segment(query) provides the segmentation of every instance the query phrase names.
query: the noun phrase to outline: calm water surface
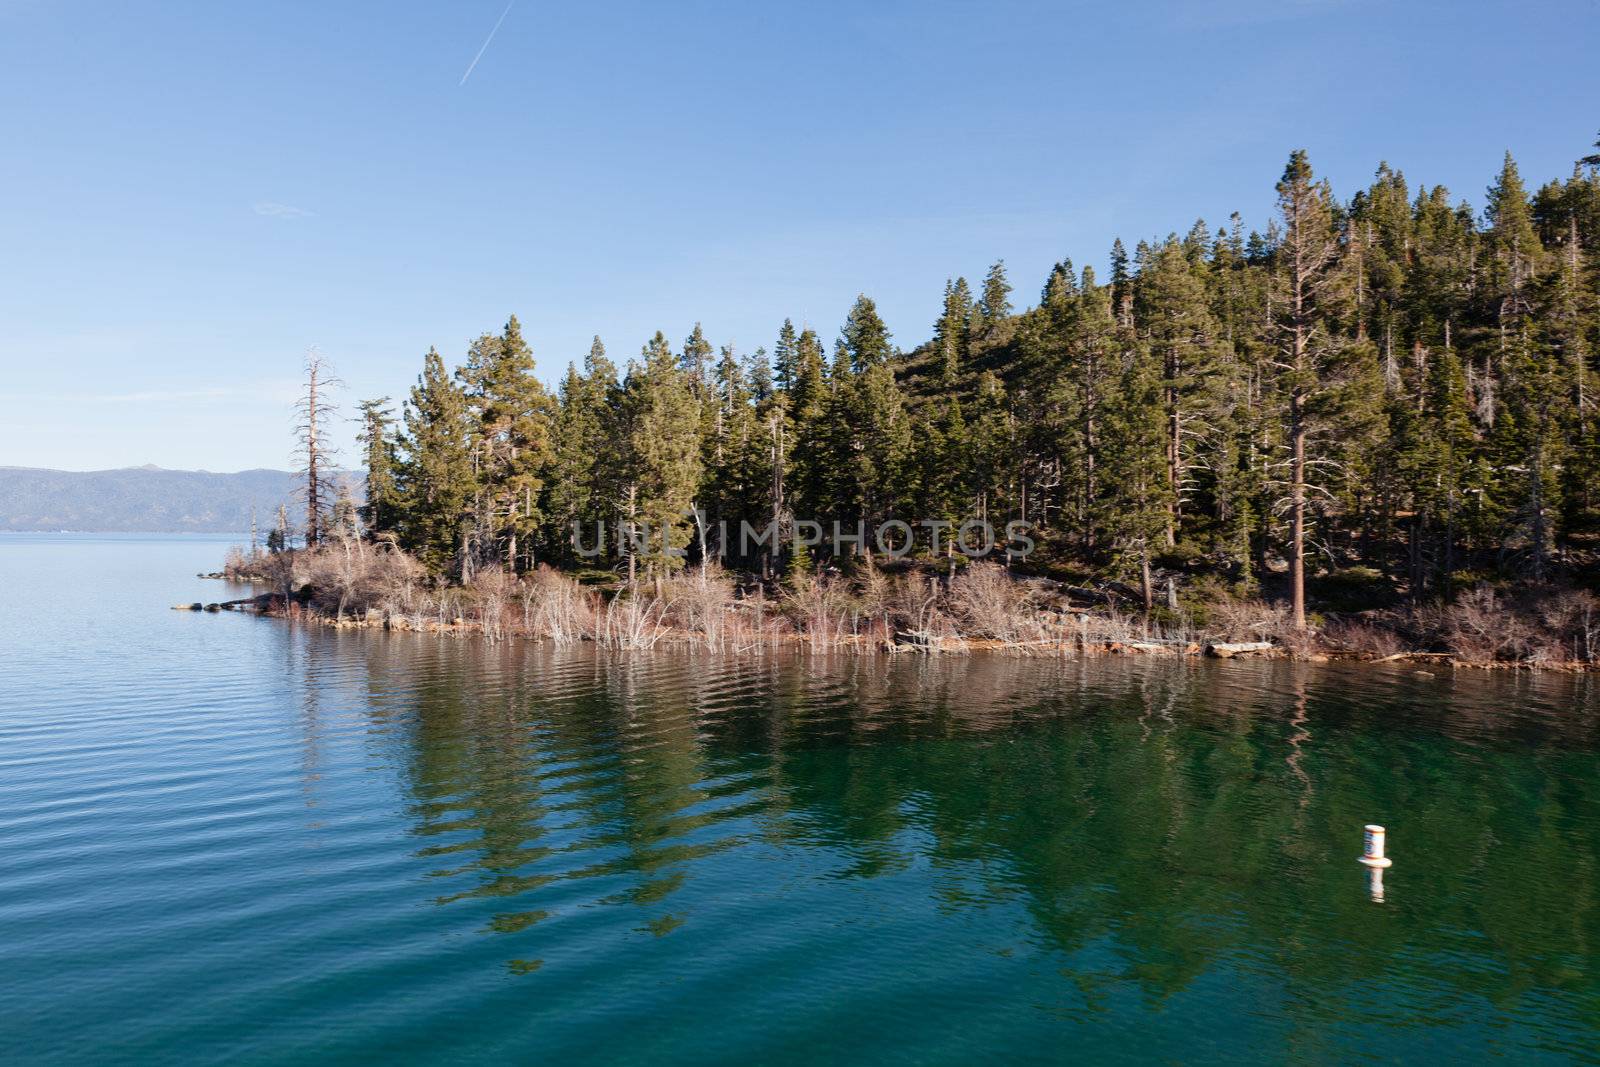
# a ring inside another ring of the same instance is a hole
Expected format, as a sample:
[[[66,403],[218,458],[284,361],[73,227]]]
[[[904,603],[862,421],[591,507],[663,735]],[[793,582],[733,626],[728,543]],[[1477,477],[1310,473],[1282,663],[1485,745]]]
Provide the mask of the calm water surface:
[[[1051,1061],[1326,1062],[1503,1058],[1516,1062],[1600,1062],[1600,699],[1593,679],[1266,664],[813,658],[755,660],[680,653],[632,655],[295,628],[272,620],[169,612],[172,602],[225,599],[229,589],[191,577],[220,560],[219,540],[0,536],[0,1058],[9,1063],[401,1061],[734,1063]],[[1378,904],[1356,859],[1363,822],[1386,822],[1395,863]]]

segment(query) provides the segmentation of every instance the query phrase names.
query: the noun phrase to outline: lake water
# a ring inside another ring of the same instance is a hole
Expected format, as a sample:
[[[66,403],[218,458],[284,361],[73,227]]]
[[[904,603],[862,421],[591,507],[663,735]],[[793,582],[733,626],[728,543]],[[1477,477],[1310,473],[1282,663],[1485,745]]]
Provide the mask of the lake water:
[[[170,604],[238,595],[192,575],[220,563],[221,540],[0,535],[0,1058],[9,1063],[275,1062],[336,1061],[739,1063],[1052,1061],[1315,1062],[1503,1057],[1513,1063],[1595,1061],[1600,1047],[1600,690],[1595,679],[1349,666],[977,657],[748,659],[676,652],[627,654],[292,627],[275,619],[170,612]],[[1385,822],[1394,863],[1377,903],[1357,857],[1366,822]]]

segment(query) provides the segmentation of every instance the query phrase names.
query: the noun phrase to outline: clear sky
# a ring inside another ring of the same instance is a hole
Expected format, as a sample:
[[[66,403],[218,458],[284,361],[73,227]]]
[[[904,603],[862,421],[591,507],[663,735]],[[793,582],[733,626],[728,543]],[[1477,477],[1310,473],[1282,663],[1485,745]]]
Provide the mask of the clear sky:
[[[290,403],[305,348],[317,344],[346,380],[345,407],[373,394],[404,396],[430,343],[458,361],[472,337],[519,315],[549,383],[600,334],[620,365],[658,328],[679,344],[699,319],[713,343],[769,347],[784,316],[815,325],[831,342],[856,292],[872,294],[903,347],[926,339],[946,280],[1005,258],[1021,304],[1032,301],[1056,258],[1103,266],[1113,236],[1133,242],[1239,212],[1263,226],[1287,151],[1303,145],[1342,197],[1366,182],[1380,159],[1477,205],[1509,147],[1531,184],[1566,175],[1600,128],[1600,1],[1490,4],[1367,0],[1176,0],[1146,3],[563,3],[493,0],[420,2],[166,3],[0,0],[0,361],[0,464],[84,469],[142,464],[222,470],[289,465]]]

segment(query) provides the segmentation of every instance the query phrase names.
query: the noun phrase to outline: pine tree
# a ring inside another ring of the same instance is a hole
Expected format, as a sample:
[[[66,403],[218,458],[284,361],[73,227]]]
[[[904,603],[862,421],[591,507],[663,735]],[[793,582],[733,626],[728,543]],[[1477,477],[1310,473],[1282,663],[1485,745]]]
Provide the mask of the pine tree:
[[[1349,255],[1352,261],[1356,339],[1372,336],[1381,348],[1386,390],[1392,393],[1402,388],[1401,351],[1406,341],[1404,315],[1406,264],[1413,243],[1412,218],[1406,178],[1384,163],[1379,166],[1371,186],[1353,198],[1350,210]]]
[[[1508,318],[1530,311],[1528,292],[1535,265],[1542,254],[1542,249],[1533,225],[1532,210],[1526,190],[1513,157],[1507,152],[1499,175],[1487,192],[1486,219],[1488,226],[1491,283],[1498,301],[1497,315],[1503,327]]]
[[[1191,259],[1184,245],[1173,239],[1152,252],[1149,263],[1138,275],[1135,296],[1135,315],[1145,339],[1160,364],[1162,379],[1161,405],[1166,427],[1166,466],[1165,493],[1168,518],[1163,536],[1166,546],[1176,545],[1184,500],[1194,490],[1188,475],[1198,449],[1214,426],[1215,405],[1209,391],[1218,328],[1209,307],[1205,281],[1206,264]]]
[[[1472,423],[1466,373],[1455,351],[1446,349],[1431,359],[1421,407],[1416,414],[1397,412],[1392,420],[1398,429],[1410,423],[1416,427],[1410,434],[1396,433],[1399,440],[1395,455],[1400,469],[1416,489],[1414,504],[1420,516],[1419,529],[1437,529],[1440,548],[1433,570],[1447,586],[1456,570],[1456,545],[1465,524],[1466,501],[1488,487],[1474,484],[1476,437]],[[1415,586],[1422,586],[1422,575],[1413,574]],[[1406,447],[1406,437],[1414,438],[1413,447]]]
[[[1121,346],[1113,311],[1113,288],[1098,286],[1092,268],[1085,267],[1080,292],[1067,327],[1065,378],[1074,392],[1076,418],[1072,430],[1075,439],[1069,453],[1081,457],[1074,501],[1074,515],[1082,546],[1092,552],[1096,546],[1095,525],[1092,515],[1100,491],[1099,476],[1105,402],[1117,374],[1115,357]]]
[[[842,329],[840,343],[847,359],[847,365],[853,373],[860,374],[869,368],[888,365],[894,354],[889,333],[872,300],[864,295],[859,295]]]
[[[581,531],[586,551],[598,541],[608,557],[616,539],[603,537],[604,530],[616,522],[618,466],[616,456],[618,380],[615,367],[608,358],[599,336],[594,338],[582,372],[570,365],[560,388],[558,410],[553,433],[554,449],[544,511],[551,526],[545,538],[548,549],[573,561],[572,537]]]
[[[551,457],[550,425],[553,413],[551,400],[536,375],[531,349],[524,340],[518,320],[513,314],[500,337],[485,335],[474,344],[460,375],[473,419],[471,445],[477,470],[479,548],[513,568],[528,564],[533,538],[541,523],[539,506],[545,472]]]
[[[911,443],[910,422],[891,362],[894,355],[887,329],[870,298],[858,296],[840,334],[835,362],[835,396],[826,413],[831,439],[848,442],[844,468],[839,472],[845,480],[844,492],[836,498],[836,515],[859,518],[872,527],[890,516],[905,499],[907,465]]]
[[[707,521],[725,524],[728,543],[716,547],[731,552],[737,549],[739,524],[746,521],[758,529],[767,510],[770,473],[767,437],[761,432],[743,364],[731,345],[723,347],[716,369],[714,394],[716,411],[712,432],[703,443],[704,488],[699,502],[709,516]]]
[[[1516,164],[1508,150],[1498,179],[1489,187],[1486,214],[1487,229],[1485,248],[1489,289],[1495,304],[1497,343],[1493,348],[1486,348],[1483,361],[1484,408],[1487,422],[1491,425],[1498,412],[1495,391],[1516,336],[1523,328],[1526,315],[1531,311],[1531,285],[1536,264],[1542,252],[1533,224],[1531,207]]]
[[[1115,238],[1110,256],[1110,281],[1113,313],[1119,326],[1126,328],[1132,328],[1133,287],[1128,255],[1120,238]]]
[[[698,392],[704,390],[710,375],[710,367],[714,349],[705,337],[700,323],[696,322],[689,336],[685,341],[681,359],[681,365],[693,388]]]
[[[1565,419],[1569,443],[1563,476],[1563,496],[1569,510],[1562,520],[1569,526],[1581,522],[1581,513],[1593,508],[1600,479],[1600,449],[1597,445],[1594,355],[1600,336],[1600,266],[1593,249],[1600,238],[1600,171],[1586,175],[1578,167],[1567,182],[1549,182],[1534,199],[1534,220],[1542,244],[1551,251],[1549,265],[1536,291],[1537,331],[1559,362],[1570,404]]]
[[[1100,519],[1121,568],[1137,572],[1143,610],[1148,613],[1153,607],[1152,559],[1158,543],[1165,537],[1169,517],[1167,502],[1167,430],[1163,413],[1163,383],[1159,359],[1143,346],[1136,346],[1115,390],[1108,399],[1104,481],[1105,495],[1100,502]]]
[[[1053,265],[1041,292],[1041,307],[1058,311],[1078,295],[1078,284],[1071,259],[1067,258]]]
[[[993,338],[998,327],[1009,318],[1013,310],[1010,298],[1012,288],[1008,280],[1003,260],[993,263],[986,275],[980,297],[972,312],[972,333],[985,338]]]
[[[843,388],[840,407],[847,412],[847,426],[836,426],[836,432],[845,431],[850,445],[850,500],[854,513],[871,528],[895,515],[906,502],[911,441],[911,423],[891,366],[885,364],[869,365]]]
[[[758,346],[747,361],[745,372],[749,385],[751,398],[754,403],[759,404],[765,403],[776,390],[772,368],[766,348]]]
[[[713,347],[704,336],[700,323],[696,322],[689,336],[685,341],[680,363],[685,373],[697,412],[698,436],[702,449],[712,446],[716,440],[720,409],[715,396]]]
[[[701,478],[698,406],[687,374],[681,369],[664,335],[659,331],[643,349],[639,362],[631,366],[624,386],[622,400],[627,461],[622,510],[624,521],[647,526],[649,537],[642,551],[628,550],[629,578],[635,578],[637,564],[642,563],[656,576],[681,567],[691,534],[690,513]]]
[[[1506,394],[1502,417],[1495,426],[1495,448],[1507,461],[1500,467],[1502,494],[1516,502],[1506,547],[1525,560],[1530,579],[1539,584],[1550,578],[1559,518],[1563,511],[1560,474],[1565,456],[1561,362],[1547,340],[1523,328],[1512,338],[1504,359]]]
[[[1290,568],[1292,621],[1297,630],[1306,628],[1305,556],[1307,537],[1307,495],[1311,490],[1308,447],[1312,426],[1311,405],[1321,385],[1320,371],[1335,344],[1318,302],[1328,288],[1338,253],[1331,194],[1325,185],[1314,182],[1312,170],[1304,150],[1293,151],[1277,188],[1284,235],[1277,251],[1282,289],[1282,354],[1280,358],[1281,386],[1288,398],[1286,432],[1289,451],[1288,507],[1290,518]]]
[[[833,377],[829,374],[821,342],[815,331],[808,327],[802,331],[797,341],[795,382],[789,398],[789,413],[793,429],[790,500],[796,515],[816,519],[838,516],[838,486],[842,475],[844,443],[834,432],[837,412]]]
[[[956,282],[946,281],[941,317],[935,324],[934,344],[938,357],[942,382],[946,388],[954,386],[961,374],[967,357],[968,339],[968,324],[971,313],[971,300],[964,278]]]
[[[422,373],[412,390],[403,415],[406,431],[401,446],[399,481],[401,545],[416,553],[435,573],[453,569],[459,578],[470,565],[462,548],[470,533],[471,507],[478,490],[469,444],[469,415],[466,397],[447,370],[437,349],[429,348]]]
[[[966,423],[968,445],[970,489],[974,497],[975,518],[994,524],[1009,512],[1013,503],[1010,488],[1014,480],[1013,459],[1016,454],[1016,429],[1002,381],[991,371],[984,371],[979,377],[972,411]]]
[[[361,443],[366,474],[365,503],[359,508],[359,517],[369,530],[377,533],[393,531],[400,517],[397,478],[397,446],[394,435],[395,424],[389,396],[362,401],[359,406],[362,428],[358,439]]]
[[[952,527],[942,537],[941,547],[946,555],[950,554],[956,529],[968,516],[967,509],[972,497],[969,472],[973,462],[969,452],[970,443],[960,400],[954,393],[946,393],[934,403],[932,412],[913,422],[910,461],[914,471],[917,489],[916,512],[920,518],[947,522]]]
[[[760,531],[770,525],[780,544],[792,530],[793,515],[790,510],[789,489],[791,454],[794,438],[794,421],[791,414],[793,398],[791,388],[775,389],[763,393],[755,390],[754,435],[753,448],[759,449],[759,457],[754,460],[752,476],[765,491],[758,513],[751,518],[752,528]],[[791,338],[790,367],[791,385],[795,378],[798,342],[790,322],[785,319],[784,330],[780,335],[780,346],[784,341],[784,331]],[[758,549],[763,577],[771,577],[774,554],[780,545],[769,545],[765,550]],[[764,357],[759,364],[765,366]]]
[[[786,318],[780,328],[779,337],[773,352],[773,375],[776,388],[784,392],[789,392],[794,388],[798,372],[798,364],[799,358],[797,333],[791,320]]]

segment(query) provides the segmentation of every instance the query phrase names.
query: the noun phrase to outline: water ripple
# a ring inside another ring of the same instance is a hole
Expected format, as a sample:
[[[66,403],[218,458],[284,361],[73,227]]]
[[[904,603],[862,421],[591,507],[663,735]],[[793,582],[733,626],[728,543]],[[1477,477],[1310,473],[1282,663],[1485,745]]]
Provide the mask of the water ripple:
[[[0,622],[0,875],[0,944],[6,945],[0,1051],[10,1061],[206,1062],[357,1058],[640,1062],[1051,1059],[1063,1048],[1091,1060],[1594,1059],[1600,1028],[1600,698],[1593,679],[1274,663],[653,653],[646,655],[295,628],[264,620],[164,612],[165,603],[218,596],[181,578],[211,565],[212,546],[110,543],[103,562],[86,561],[82,542],[18,542],[0,547],[0,577],[44,614]],[[1353,859],[1363,822],[1388,819],[1398,860],[1379,906]],[[130,574],[98,602],[92,631],[69,588],[92,573]]]

